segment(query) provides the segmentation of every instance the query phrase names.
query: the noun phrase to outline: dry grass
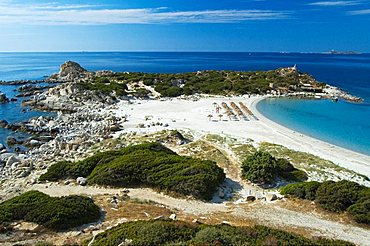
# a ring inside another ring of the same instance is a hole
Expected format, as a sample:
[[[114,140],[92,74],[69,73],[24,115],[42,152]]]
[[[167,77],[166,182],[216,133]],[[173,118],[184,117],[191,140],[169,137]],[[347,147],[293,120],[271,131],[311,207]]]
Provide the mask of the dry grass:
[[[118,199],[117,207],[111,204],[112,196],[99,196],[93,199],[98,206],[102,208],[105,212],[105,216],[104,221],[106,222],[124,218],[128,221],[139,220],[151,219],[155,218],[159,216],[163,216],[168,218],[172,213],[176,213],[176,211],[173,211],[159,204],[153,202],[128,199],[126,200]]]
[[[229,177],[233,178],[237,178],[240,172],[240,163],[233,161],[227,153],[217,146],[208,142],[204,140],[197,140],[199,141],[192,142],[186,145],[182,146],[178,148],[178,152],[180,155],[195,156],[201,159],[210,160],[216,162],[219,167],[223,168],[225,172]]]
[[[339,166],[328,160],[323,159],[319,157],[308,153],[292,150],[280,145],[264,142],[260,144],[260,150],[269,152],[269,153],[278,158],[284,158],[289,159],[296,168],[301,169],[305,171],[309,174],[310,179],[319,181],[330,180],[341,180],[346,177],[357,182],[365,181],[365,177],[353,171],[344,168]]]

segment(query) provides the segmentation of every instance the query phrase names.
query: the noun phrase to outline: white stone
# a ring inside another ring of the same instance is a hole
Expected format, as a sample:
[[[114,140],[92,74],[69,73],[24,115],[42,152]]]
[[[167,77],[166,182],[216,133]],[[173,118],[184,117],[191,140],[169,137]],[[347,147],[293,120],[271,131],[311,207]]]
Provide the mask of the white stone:
[[[15,154],[11,154],[13,155],[11,156],[7,159],[6,166],[11,166],[15,163],[20,163],[21,161]]]
[[[83,177],[78,177],[76,180],[76,181],[79,185],[84,186],[87,184],[87,179]]]
[[[171,218],[169,219],[176,220],[176,216],[177,218],[176,214],[172,214],[168,217]]]
[[[15,154],[9,153],[3,153],[5,154],[1,154],[0,157],[0,161],[6,162],[10,157],[14,155]]]
[[[36,146],[40,144],[40,142],[36,140],[32,139],[33,140],[30,140],[29,144],[32,146]]]

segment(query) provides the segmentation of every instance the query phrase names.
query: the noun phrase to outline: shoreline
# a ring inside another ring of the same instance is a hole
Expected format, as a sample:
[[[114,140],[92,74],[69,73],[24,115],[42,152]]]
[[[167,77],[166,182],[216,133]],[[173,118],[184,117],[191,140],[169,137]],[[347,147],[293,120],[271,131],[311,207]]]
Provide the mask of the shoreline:
[[[267,96],[235,97],[206,96],[194,101],[179,99],[174,99],[162,101],[156,100],[138,100],[133,102],[133,104],[127,104],[121,101],[114,113],[118,117],[128,116],[128,121],[123,124],[124,130],[115,134],[126,132],[129,133],[133,131],[150,132],[158,131],[168,129],[185,129],[203,133],[225,134],[246,139],[253,139],[256,143],[267,142],[282,145],[293,150],[309,153],[330,161],[344,168],[354,171],[363,175],[370,176],[370,156],[337,146],[321,140],[302,134],[277,123],[265,117],[257,110],[256,106],[259,101],[264,100]],[[257,116],[258,120],[241,121],[208,119],[207,115],[212,114],[212,104],[216,103],[220,104],[224,101],[237,103],[241,101]],[[169,124],[167,128],[160,126],[145,126],[155,122],[160,122],[164,124]],[[152,120],[144,120],[144,116],[151,116]],[[144,125],[144,129],[140,129],[139,125]]]
[[[303,145],[306,141],[317,144],[310,147],[313,147],[309,153],[320,156],[325,159],[330,160],[339,165],[345,168],[349,169],[368,176],[370,175],[370,156],[365,154],[336,145],[311,136],[307,135],[278,123],[270,119],[265,116],[257,109],[257,105],[260,101],[264,100],[269,97],[265,96],[254,101],[249,105],[258,117],[267,123],[271,126],[279,130],[282,134],[287,135],[290,137],[294,136],[294,139],[298,140]],[[295,146],[285,146],[289,148],[296,149]],[[330,153],[334,154],[336,155],[331,155]],[[361,169],[365,167],[365,170]],[[348,157],[353,157],[353,159]]]
[[[273,117],[268,117],[263,114],[257,107],[258,104],[266,99],[276,99],[278,98],[276,97],[264,96],[264,98],[259,100],[255,102],[253,106],[255,111],[259,113],[259,115],[267,120],[272,122],[289,130],[298,134],[304,135],[313,139],[319,140],[330,145],[349,151],[362,155],[369,156],[370,158],[370,153],[363,152],[359,151],[354,148],[347,147],[344,145],[340,145],[340,141],[339,140],[337,144],[333,141],[323,139],[318,136],[312,135],[310,131],[303,132],[301,131],[288,126],[290,124],[278,123],[280,122],[274,120]],[[279,97],[278,99],[283,99],[287,100],[294,99],[296,98],[292,97],[288,96],[289,97]],[[302,98],[308,100],[311,98]],[[318,99],[319,101],[324,99]],[[301,100],[300,98],[296,100]]]

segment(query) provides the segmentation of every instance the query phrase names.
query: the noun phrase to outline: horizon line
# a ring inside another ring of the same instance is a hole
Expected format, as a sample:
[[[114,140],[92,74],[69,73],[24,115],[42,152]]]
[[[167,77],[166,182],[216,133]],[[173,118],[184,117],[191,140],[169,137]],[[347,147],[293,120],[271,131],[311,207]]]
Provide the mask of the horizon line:
[[[0,51],[0,53],[140,53],[138,52],[147,53],[283,53],[296,53],[317,54],[329,54],[332,50],[318,51],[247,51],[225,50],[187,50],[104,50],[77,50],[73,51]],[[370,54],[370,51],[366,52],[351,50],[333,50],[335,51],[340,53],[351,52],[355,52],[352,54]]]

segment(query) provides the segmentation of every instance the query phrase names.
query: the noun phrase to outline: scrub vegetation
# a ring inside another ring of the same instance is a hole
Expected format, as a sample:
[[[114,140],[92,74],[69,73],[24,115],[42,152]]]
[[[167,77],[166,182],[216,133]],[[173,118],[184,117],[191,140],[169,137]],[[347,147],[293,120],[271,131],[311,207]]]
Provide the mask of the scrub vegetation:
[[[354,182],[344,180],[339,182],[329,181],[320,183],[318,182],[307,182],[287,185],[281,189],[281,194],[302,199],[314,200],[323,208],[329,211],[336,212],[348,212],[355,221],[361,223],[370,224],[370,188],[358,184]]]
[[[263,226],[245,227],[236,227],[228,225],[216,225],[192,224],[180,221],[160,220],[152,220],[150,221],[138,221],[125,223],[117,226],[97,235],[92,245],[104,245],[108,246],[112,245],[334,245],[338,246],[343,245],[353,245],[344,241],[323,239],[310,239],[294,234],[278,230]],[[89,240],[83,244],[88,246]]]
[[[86,177],[89,184],[95,184],[107,186],[122,187],[149,187],[170,193],[174,193],[185,196],[191,196],[195,198],[206,200],[211,199],[219,184],[223,182],[225,175],[222,169],[217,166],[215,162],[206,160],[202,160],[189,157],[180,156],[158,143],[145,143],[127,147],[117,151],[110,151],[98,153],[93,156],[78,162],[71,162],[63,161],[55,164],[50,167],[47,172],[40,177],[40,181],[55,181],[69,178]]]
[[[242,164],[242,173],[244,178],[254,183],[261,184],[269,184],[273,183],[279,179],[282,179],[288,181],[303,181],[307,180],[307,176],[305,172],[297,169],[287,160],[282,158],[277,159],[267,152],[258,151],[253,154],[247,157]]]
[[[21,220],[38,224],[43,226],[49,229],[58,231],[65,230],[85,224],[97,221],[101,216],[100,209],[90,198],[79,196],[67,196],[59,198],[51,197],[39,191],[30,191],[1,203],[0,204],[0,227],[6,228],[9,227],[10,223]]]

